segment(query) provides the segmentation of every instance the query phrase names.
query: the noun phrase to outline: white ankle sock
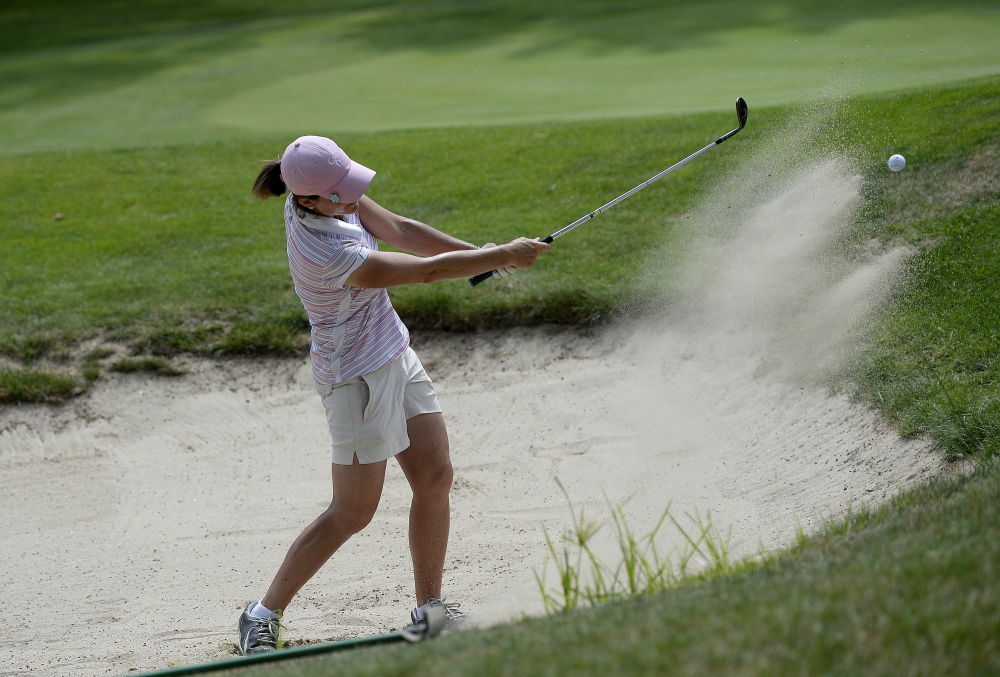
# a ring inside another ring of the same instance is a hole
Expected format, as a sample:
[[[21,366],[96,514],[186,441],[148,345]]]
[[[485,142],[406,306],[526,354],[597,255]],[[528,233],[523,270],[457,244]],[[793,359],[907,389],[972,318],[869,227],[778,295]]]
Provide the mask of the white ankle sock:
[[[250,613],[253,616],[260,618],[269,618],[272,612],[272,611],[263,606],[259,601]]]

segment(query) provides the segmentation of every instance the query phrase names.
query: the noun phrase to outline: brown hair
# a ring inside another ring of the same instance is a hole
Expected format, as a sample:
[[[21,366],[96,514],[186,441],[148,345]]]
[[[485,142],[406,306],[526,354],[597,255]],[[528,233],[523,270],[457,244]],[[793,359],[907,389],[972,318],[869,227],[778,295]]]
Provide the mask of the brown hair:
[[[264,200],[284,194],[287,188],[280,174],[280,159],[268,161],[263,165],[252,187],[252,193],[259,199]]]
[[[268,161],[263,165],[252,187],[252,193],[259,199],[264,200],[282,195],[288,190],[280,174],[280,159]],[[319,213],[300,204],[297,195],[292,194],[292,205],[301,218],[310,214],[319,216]],[[318,199],[317,195],[303,197]]]

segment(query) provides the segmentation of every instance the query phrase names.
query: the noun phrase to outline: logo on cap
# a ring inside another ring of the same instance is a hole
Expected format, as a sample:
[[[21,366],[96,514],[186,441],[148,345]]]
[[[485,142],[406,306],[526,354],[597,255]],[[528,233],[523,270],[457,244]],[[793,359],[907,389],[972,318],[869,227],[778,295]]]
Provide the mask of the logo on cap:
[[[329,197],[332,202],[336,203],[340,201],[340,197],[338,193],[331,193]]]

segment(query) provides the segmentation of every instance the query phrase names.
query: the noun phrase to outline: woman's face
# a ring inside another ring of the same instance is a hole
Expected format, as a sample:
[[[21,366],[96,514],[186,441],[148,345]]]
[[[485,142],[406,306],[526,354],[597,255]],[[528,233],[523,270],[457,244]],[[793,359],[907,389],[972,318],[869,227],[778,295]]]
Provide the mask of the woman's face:
[[[334,202],[326,197],[316,196],[318,197],[298,197],[299,202],[302,206],[328,217],[351,214],[358,212],[359,208],[359,202],[346,203],[340,202]]]

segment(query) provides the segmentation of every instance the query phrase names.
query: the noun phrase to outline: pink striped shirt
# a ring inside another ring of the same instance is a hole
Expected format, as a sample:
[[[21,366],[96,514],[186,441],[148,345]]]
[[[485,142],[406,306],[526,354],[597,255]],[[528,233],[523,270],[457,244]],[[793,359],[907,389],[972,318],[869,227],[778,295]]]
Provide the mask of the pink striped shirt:
[[[313,377],[318,384],[335,384],[375,370],[396,359],[405,351],[409,343],[408,331],[393,308],[386,289],[378,288],[345,287],[344,282],[366,259],[370,250],[378,250],[377,240],[362,226],[358,214],[346,215],[342,219],[299,217],[289,197],[284,210],[289,266],[295,289],[307,313],[311,327],[311,354]]]

